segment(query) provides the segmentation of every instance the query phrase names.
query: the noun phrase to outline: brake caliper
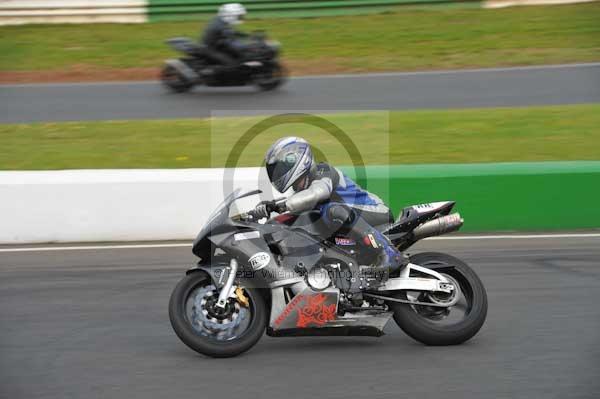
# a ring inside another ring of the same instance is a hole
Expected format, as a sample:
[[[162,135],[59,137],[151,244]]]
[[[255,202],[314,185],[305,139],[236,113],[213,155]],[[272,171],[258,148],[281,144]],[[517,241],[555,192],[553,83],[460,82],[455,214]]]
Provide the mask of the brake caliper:
[[[249,301],[247,297],[245,295],[243,288],[239,287],[237,287],[235,291],[235,293],[237,300],[241,305],[245,307],[249,307]]]

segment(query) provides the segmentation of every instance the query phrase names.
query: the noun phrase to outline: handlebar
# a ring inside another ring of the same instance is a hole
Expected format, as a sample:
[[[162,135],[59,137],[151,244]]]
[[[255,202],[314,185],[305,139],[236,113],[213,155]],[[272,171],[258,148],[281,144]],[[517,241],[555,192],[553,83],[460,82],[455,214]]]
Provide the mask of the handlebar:
[[[242,220],[249,221],[257,221],[261,219],[260,214],[259,216],[254,208],[248,211],[237,216]],[[285,206],[285,198],[280,198],[272,201],[272,206],[275,208],[272,208],[272,212],[276,212],[280,214],[286,211]]]
[[[256,210],[249,210],[249,211],[240,215],[244,221],[245,220],[248,221],[259,220],[258,216],[255,211]]]

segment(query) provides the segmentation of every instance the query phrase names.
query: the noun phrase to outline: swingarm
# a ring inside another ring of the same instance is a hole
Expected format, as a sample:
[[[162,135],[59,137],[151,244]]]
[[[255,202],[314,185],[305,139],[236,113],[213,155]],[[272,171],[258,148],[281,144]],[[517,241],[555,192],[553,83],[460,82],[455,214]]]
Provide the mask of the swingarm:
[[[421,302],[417,301],[400,299],[374,293],[364,293],[365,296],[389,301],[436,307],[449,307],[455,305],[458,301],[460,297],[460,288],[457,282],[449,279],[444,275],[432,270],[415,264],[409,263],[401,272],[399,277],[388,279],[383,285],[378,288],[378,291],[388,292],[399,291],[410,291],[434,293],[441,293],[448,296],[447,300],[432,302]],[[430,276],[430,278],[418,277],[411,277],[411,272],[416,272],[420,274]]]

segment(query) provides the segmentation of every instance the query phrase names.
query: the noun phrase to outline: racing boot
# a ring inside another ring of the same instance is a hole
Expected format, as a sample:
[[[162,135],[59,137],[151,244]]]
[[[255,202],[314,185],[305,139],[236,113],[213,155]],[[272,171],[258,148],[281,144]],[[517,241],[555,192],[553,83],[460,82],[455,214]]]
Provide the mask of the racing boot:
[[[395,248],[388,238],[379,231],[375,229],[369,229],[363,239],[364,244],[376,251],[372,265],[361,267],[361,272],[365,277],[364,277],[369,283],[368,285],[371,289],[375,284],[377,286],[382,284],[388,279],[390,275],[400,270],[409,263],[404,255]]]

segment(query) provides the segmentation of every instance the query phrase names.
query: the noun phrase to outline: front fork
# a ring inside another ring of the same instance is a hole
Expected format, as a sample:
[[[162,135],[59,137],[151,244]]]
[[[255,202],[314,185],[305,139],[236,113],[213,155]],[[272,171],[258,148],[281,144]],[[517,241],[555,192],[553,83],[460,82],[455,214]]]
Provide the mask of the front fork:
[[[229,265],[227,279],[220,291],[218,299],[216,306],[220,308],[225,308],[227,303],[227,299],[234,294],[234,284],[235,278],[237,274],[238,268],[238,263],[236,259],[232,258]]]

